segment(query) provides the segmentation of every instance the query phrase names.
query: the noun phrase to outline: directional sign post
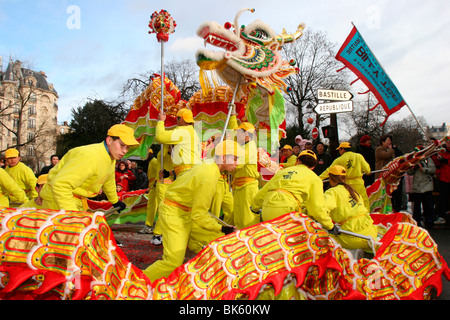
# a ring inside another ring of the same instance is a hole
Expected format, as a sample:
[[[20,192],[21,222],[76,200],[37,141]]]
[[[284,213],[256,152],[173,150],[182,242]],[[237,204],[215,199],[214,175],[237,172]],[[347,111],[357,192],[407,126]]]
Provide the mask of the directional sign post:
[[[330,127],[335,127],[335,136],[329,138],[330,142],[331,152],[332,157],[335,158],[339,156],[337,153],[336,149],[339,143],[337,117],[337,113],[352,112],[353,110],[353,101],[350,100],[354,97],[350,92],[346,90],[322,89],[318,89],[317,99],[324,103],[319,103],[314,109],[315,112],[320,115],[323,114],[330,114]]]
[[[352,112],[353,110],[353,101],[343,101],[341,102],[323,103],[319,103],[314,109],[315,112],[319,114],[330,114],[335,113]]]
[[[343,90],[332,90],[318,89],[318,100],[340,101],[346,101],[350,100],[354,97],[349,91]]]

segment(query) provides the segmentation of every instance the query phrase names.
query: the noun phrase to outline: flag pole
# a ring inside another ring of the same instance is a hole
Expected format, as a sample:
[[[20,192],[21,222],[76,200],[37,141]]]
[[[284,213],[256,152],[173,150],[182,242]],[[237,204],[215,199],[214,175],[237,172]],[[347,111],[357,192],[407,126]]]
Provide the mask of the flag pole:
[[[239,76],[235,90],[231,101],[229,105],[229,109],[226,121],[224,127],[223,132],[220,138],[219,143],[223,141],[225,136],[228,125],[231,115],[232,112],[234,108],[234,105],[237,94],[240,84],[242,77],[242,75],[239,75]]]
[[[161,96],[160,101],[161,99],[160,113],[164,115],[164,84],[165,80],[164,69],[164,41],[161,41]],[[164,170],[164,146],[161,142],[160,153],[160,165],[161,171]],[[161,184],[164,184],[164,177],[165,176],[161,177]]]
[[[155,11],[151,16],[151,19],[148,25],[150,29],[149,33],[156,33],[157,40],[161,43],[161,99],[160,114],[164,114],[164,88],[165,84],[164,65],[164,43],[169,40],[169,35],[175,31],[176,23],[170,15],[166,10],[161,10],[159,13]],[[161,172],[164,168],[163,162],[164,156],[163,154],[164,150],[164,146],[162,143],[161,146],[160,154],[161,160]],[[161,183],[164,183],[164,177],[161,178]]]
[[[410,107],[408,103],[407,104],[404,98],[402,99],[415,120],[419,127],[422,131],[427,140],[431,142],[431,141],[426,131],[423,127],[418,120],[416,116]],[[387,75],[382,65],[379,61],[377,61],[379,65]],[[357,28],[353,21],[351,23],[353,27],[357,30]],[[370,48],[366,41],[365,43],[367,47],[368,47],[371,52],[373,52]],[[376,56],[374,55],[373,55],[376,60],[377,60]],[[397,89],[399,92],[400,94],[400,91],[397,87]]]

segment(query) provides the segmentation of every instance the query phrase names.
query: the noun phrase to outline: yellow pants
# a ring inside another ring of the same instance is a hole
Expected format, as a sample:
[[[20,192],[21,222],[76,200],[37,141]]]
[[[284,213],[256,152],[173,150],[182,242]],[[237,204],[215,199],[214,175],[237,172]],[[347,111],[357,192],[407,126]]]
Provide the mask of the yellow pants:
[[[282,215],[295,211],[301,210],[297,202],[292,198],[294,197],[289,194],[277,191],[272,192],[268,193],[266,198],[263,203],[261,214],[262,221],[266,221],[274,219]]]
[[[148,194],[147,211],[147,215],[145,224],[149,227],[152,227],[155,222],[157,209],[156,188],[156,186],[152,186],[154,187],[151,187]]]
[[[156,187],[156,209],[155,220],[156,218],[155,227],[153,233],[155,235],[161,235],[162,233],[161,227],[158,222],[159,220],[159,207],[162,202],[164,199],[165,193],[170,184],[171,183],[163,183],[157,182]]]
[[[260,223],[260,215],[253,213],[250,209],[253,199],[259,190],[259,180],[255,180],[244,184],[245,185],[240,186],[236,186],[234,192],[234,225],[237,229],[241,229]]]
[[[221,210],[224,215],[223,219],[227,224],[234,225],[234,219],[233,215],[234,209],[234,202],[233,195],[230,190],[229,185],[225,180],[219,180],[215,195],[211,204],[210,212],[216,216],[216,217],[220,217]]]
[[[224,233],[217,231],[206,230],[199,225],[195,222],[193,222],[192,225],[189,239],[188,244],[188,248],[192,251],[196,253],[200,252],[203,248],[203,247],[207,245],[211,242],[224,235]]]
[[[190,212],[186,212],[179,208],[165,204],[163,201],[159,206],[159,215],[157,223],[161,227],[164,244],[162,260],[159,260],[155,262],[143,271],[152,282],[163,277],[167,277],[179,266],[183,264],[192,226],[192,221]]]
[[[352,250],[355,249],[362,249],[368,251],[373,251],[369,241],[358,237],[342,234],[338,235],[331,235],[343,248]],[[354,231],[352,230],[347,230],[349,231],[366,236],[370,236],[375,240],[377,240],[377,227],[373,225],[363,230]]]

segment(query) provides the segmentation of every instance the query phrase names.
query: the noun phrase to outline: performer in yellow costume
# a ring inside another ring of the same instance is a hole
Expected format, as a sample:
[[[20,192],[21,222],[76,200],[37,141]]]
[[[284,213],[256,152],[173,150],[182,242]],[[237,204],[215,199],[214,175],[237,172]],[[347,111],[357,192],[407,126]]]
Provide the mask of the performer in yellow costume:
[[[215,195],[212,201],[211,208],[210,212],[217,217],[223,219],[224,222],[231,225],[234,225],[234,216],[233,218],[234,202],[233,195],[231,191],[229,178],[230,174],[229,173],[221,172],[221,176],[219,179]],[[207,162],[213,160],[214,156],[214,149],[219,142],[222,134],[218,133],[211,137],[212,143],[208,146],[207,155],[206,159],[203,161]],[[223,217],[220,215],[223,214]]]
[[[346,142],[342,142],[337,149],[340,153],[340,157],[336,158],[330,166],[324,172],[320,174],[319,178],[324,179],[328,178],[329,169],[335,165],[340,165],[347,169],[346,180],[347,184],[351,185],[355,190],[361,197],[368,212],[370,212],[370,204],[365,187],[363,178],[363,174],[369,175],[371,171],[370,165],[369,165],[361,154],[357,153],[351,151],[351,147],[350,143]]]
[[[260,222],[260,217],[250,210],[252,200],[259,190],[259,185],[260,173],[258,172],[257,161],[256,131],[253,125],[248,122],[242,122],[238,127],[236,115],[231,115],[229,123],[229,129],[235,129],[237,141],[243,148],[244,152],[239,158],[239,163],[233,176],[233,183],[234,211],[233,215],[236,228],[240,229],[254,225]]]
[[[0,168],[0,188],[1,192],[0,197],[0,206],[9,207],[10,204],[8,196],[9,194],[13,198],[19,203],[24,203],[28,201],[28,199],[25,193],[12,178],[3,168]]]
[[[364,205],[361,198],[352,187],[345,182],[347,170],[343,167],[339,165],[333,165],[329,170],[330,183],[331,188],[326,191],[324,195],[325,201],[325,207],[332,219],[341,229],[353,232],[359,234],[372,237],[375,241],[377,238],[377,227],[373,225],[373,221]],[[360,238],[344,234],[332,235],[344,248],[353,250],[356,249],[371,250],[370,244],[367,240]]]
[[[157,161],[158,167],[156,172],[157,174],[155,177],[156,180],[155,191],[156,206],[155,225],[151,242],[155,245],[162,245],[162,232],[158,217],[159,207],[160,204],[163,200],[168,187],[172,184],[175,179],[174,165],[173,164],[171,155],[173,151],[173,145],[163,145],[163,170],[160,170],[161,158],[161,150],[157,156]]]
[[[180,176],[195,165],[201,163],[201,143],[199,138],[193,127],[194,121],[192,112],[188,109],[180,109],[177,114],[177,127],[173,130],[166,130],[164,124],[166,117],[165,113],[159,113],[155,134],[155,140],[162,144],[174,145],[172,155],[172,159],[176,176]]]
[[[20,207],[23,208],[34,208],[38,209],[42,208],[42,199],[40,195],[40,193],[43,187],[46,183],[48,174],[43,174],[38,177],[37,182],[35,189],[38,195],[36,198],[29,200],[21,205]]]
[[[144,270],[144,272],[152,282],[162,277],[166,277],[179,266],[183,263],[187,246],[191,235],[191,228],[194,221],[204,229],[215,233],[219,236],[232,231],[222,226],[208,214],[212,200],[217,188],[217,182],[220,176],[220,172],[231,171],[236,167],[237,163],[238,146],[234,141],[226,140],[218,144],[215,150],[215,163],[204,163],[196,166],[174,181],[167,190],[163,201],[159,207],[159,214],[158,221],[161,225],[163,233],[164,244],[163,259],[157,261]]]
[[[37,197],[37,193],[35,189],[37,178],[31,169],[19,160],[21,160],[18,149],[11,148],[5,151],[5,159],[7,166],[4,170],[8,173],[21,189],[25,191],[27,198],[31,200]],[[20,203],[18,198],[17,200],[12,194],[9,201],[16,202]]]
[[[47,177],[47,182],[41,190],[41,196],[43,200],[43,207],[58,210],[62,209],[66,210],[87,211],[87,198],[93,197],[97,195],[101,188],[113,206],[124,210],[125,204],[119,200],[116,192],[115,175],[115,167],[116,161],[122,158],[128,151],[130,146],[139,144],[134,137],[134,131],[130,128],[122,124],[112,126],[108,131],[106,139],[103,142],[79,147],[69,150],[56,166],[50,171]]]
[[[153,150],[149,148],[149,155],[153,155],[151,159],[148,166],[147,175],[149,182],[148,186],[149,190],[147,196],[147,214],[145,224],[143,229],[139,230],[138,233],[145,234],[149,234],[153,232],[153,226],[154,226],[157,209],[156,200],[156,184],[158,168],[159,165],[157,159],[153,154]]]
[[[285,214],[296,211],[306,213],[328,230],[332,230],[334,225],[331,219],[323,207],[324,198],[323,193],[323,183],[312,170],[318,161],[314,152],[310,150],[305,150],[300,153],[298,159],[298,165],[283,169],[277,172],[267,184],[261,189],[253,200],[251,208],[254,212],[261,211],[261,216],[263,221],[271,220]]]
[[[290,145],[286,145],[281,149],[281,153],[282,151],[286,157],[286,162],[279,165],[285,168],[291,167],[296,165],[297,161],[297,156],[293,154],[293,149]]]

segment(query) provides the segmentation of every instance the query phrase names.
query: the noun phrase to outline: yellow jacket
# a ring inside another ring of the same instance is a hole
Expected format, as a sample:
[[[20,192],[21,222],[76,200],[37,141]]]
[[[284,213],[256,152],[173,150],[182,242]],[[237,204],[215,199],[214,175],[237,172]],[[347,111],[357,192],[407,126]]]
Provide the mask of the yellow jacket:
[[[261,209],[264,204],[272,207],[285,205],[285,203],[278,204],[271,202],[272,197],[281,192],[291,196],[286,199],[291,199],[297,203],[299,208],[305,207],[308,215],[324,226],[328,230],[333,229],[333,223],[326,211],[323,205],[324,200],[323,189],[323,182],[319,179],[315,173],[304,165],[302,164],[292,167],[283,169],[277,172],[265,186],[261,188],[253,200],[252,205],[253,212]]]
[[[326,211],[328,211],[332,219],[335,223],[339,224],[342,229],[349,231],[355,232],[357,233],[370,227],[373,225],[373,221],[370,216],[363,202],[361,197],[357,200],[353,199],[347,189],[342,185],[338,185],[329,189],[324,193]]]
[[[173,130],[166,130],[163,121],[158,121],[156,126],[155,137],[156,141],[162,144],[167,144],[174,145],[172,152],[172,160],[174,166],[193,165],[201,163],[201,145],[200,140],[192,125],[177,127]]]
[[[0,168],[0,185],[1,189],[0,202],[0,206],[9,207],[9,200],[6,194],[10,194],[11,199],[14,199],[14,202],[23,203],[27,202],[28,199],[25,193],[17,184],[6,171],[2,168]],[[35,190],[34,186],[32,190]]]
[[[214,220],[208,213],[210,209],[213,198],[215,194],[219,179],[221,175],[219,170],[217,164],[205,164],[196,165],[189,171],[177,179],[170,185],[165,194],[165,198],[164,202],[177,206],[181,206],[191,210],[191,219],[206,230],[221,231],[221,225]]]
[[[50,202],[54,202],[59,209],[72,210],[79,210],[75,200],[74,195],[88,198],[97,195],[101,188],[110,202],[114,204],[119,200],[116,192],[115,175],[115,167],[116,161],[111,159],[105,143],[100,143],[83,146],[71,149],[49,173],[47,178],[47,182],[42,189],[40,194],[43,199]]]
[[[280,165],[284,168],[286,168],[291,167],[296,165],[297,160],[297,156],[295,156],[294,154],[292,155],[288,158],[287,159],[286,163],[281,163]]]
[[[16,166],[12,167],[6,167],[5,170],[12,178],[22,190],[24,190],[26,194],[28,199],[33,199],[38,196],[38,195],[35,189],[36,185],[37,179],[35,175],[31,169],[23,163],[19,162]],[[11,195],[10,200],[14,202],[18,202],[18,199],[16,199]]]
[[[234,179],[247,177],[250,178],[259,179],[260,175],[258,171],[257,160],[257,146],[255,141],[251,140],[242,146],[246,154],[239,155],[238,164],[235,170],[233,175]],[[238,127],[237,119],[235,115],[230,117],[229,126],[230,129],[236,130]]]
[[[362,179],[363,173],[368,174],[372,173],[369,165],[361,154],[352,152],[351,151],[347,151],[339,157],[334,160],[330,167],[325,170],[319,177],[323,180],[329,177],[329,168],[335,165],[340,165],[347,169],[346,179],[349,183],[353,182],[347,180],[358,179]]]

